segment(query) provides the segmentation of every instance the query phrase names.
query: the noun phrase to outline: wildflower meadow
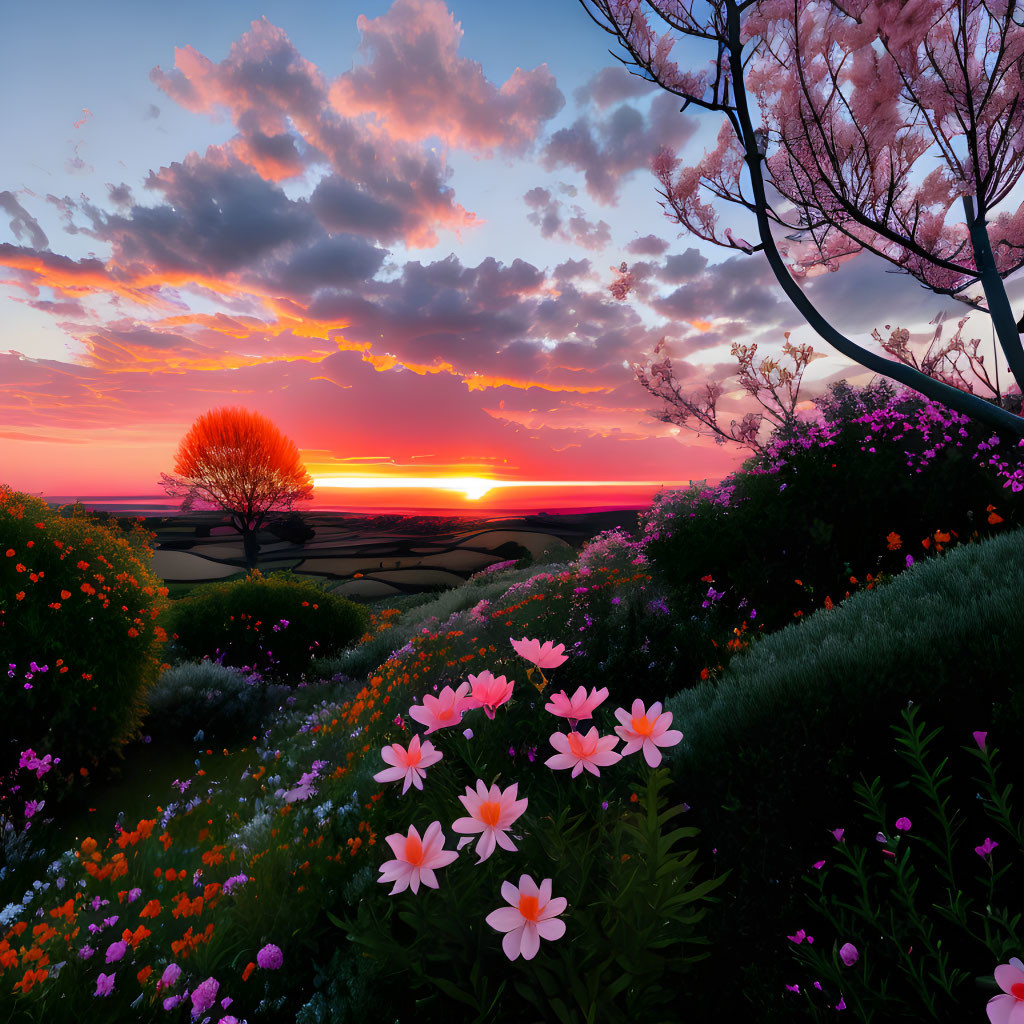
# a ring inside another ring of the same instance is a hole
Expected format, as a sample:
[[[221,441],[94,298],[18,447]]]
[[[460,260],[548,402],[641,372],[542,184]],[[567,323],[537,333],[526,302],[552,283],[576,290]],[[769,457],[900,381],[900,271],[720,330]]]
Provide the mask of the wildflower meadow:
[[[323,585],[258,574],[174,600],[148,568],[149,536],[0,490],[0,634],[11,704],[3,741],[0,1004],[6,1021],[560,1021],[668,1021],[738,1014],[761,1021],[834,1019],[1016,1022],[1024,1006],[1019,731],[1024,713],[1016,610],[1024,555],[1019,522],[1024,463],[1013,444],[910,392],[834,387],[796,434],[782,435],[725,482],[659,494],[635,537],[618,530],[594,537],[563,563],[492,565],[459,588],[390,606],[347,603]],[[101,819],[95,811],[119,752],[144,739],[180,752],[188,770],[161,780],[150,804]],[[857,491],[886,494],[870,506],[850,500]]]

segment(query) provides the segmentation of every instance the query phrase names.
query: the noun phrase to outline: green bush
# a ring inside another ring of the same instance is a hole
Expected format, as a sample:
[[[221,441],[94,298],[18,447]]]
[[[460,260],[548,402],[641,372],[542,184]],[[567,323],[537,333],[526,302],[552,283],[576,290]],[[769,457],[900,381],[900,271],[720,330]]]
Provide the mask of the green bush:
[[[369,621],[369,611],[359,604],[326,591],[320,582],[297,577],[287,572],[274,572],[264,578],[256,569],[244,579],[227,583],[210,584],[173,604],[169,616],[169,628],[178,650],[186,657],[198,661],[205,656],[230,666],[254,668],[271,677],[296,678],[312,670],[313,659],[337,653],[360,638]]]
[[[764,920],[786,921],[794,906],[795,876],[820,857],[820,832],[807,829],[808,821],[819,823],[825,808],[839,827],[852,811],[850,782],[855,773],[883,774],[891,759],[887,724],[910,701],[921,706],[931,725],[969,731],[969,723],[998,720],[1012,732],[1011,716],[1021,703],[1012,696],[1024,650],[1018,610],[1024,591],[1024,530],[977,544],[964,545],[914,567],[880,590],[858,593],[838,608],[820,612],[765,638],[747,655],[732,659],[720,679],[680,693],[666,702],[686,740],[666,755],[706,834],[714,837],[720,866],[735,868],[735,900],[718,919],[724,964],[743,961],[770,965],[778,951],[752,950],[762,940]],[[769,980],[748,978],[747,990],[761,986],[785,996],[775,970],[767,966]],[[1017,747],[1015,771],[1024,767]]]
[[[61,756],[64,772],[118,749],[137,731],[144,710],[144,693],[157,677],[164,633],[157,620],[165,603],[166,590],[149,568],[150,535],[136,528],[126,534],[114,525],[100,525],[77,509],[64,516],[39,499],[0,486],[0,649],[7,682],[3,724],[0,728],[0,764],[16,766],[22,749]]]
[[[148,728],[150,732],[189,740],[201,729],[207,741],[225,743],[248,736],[260,728],[265,716],[278,707],[292,691],[287,685],[268,684],[257,674],[248,676],[244,672],[209,661],[184,663],[164,670],[155,685],[147,694]]]

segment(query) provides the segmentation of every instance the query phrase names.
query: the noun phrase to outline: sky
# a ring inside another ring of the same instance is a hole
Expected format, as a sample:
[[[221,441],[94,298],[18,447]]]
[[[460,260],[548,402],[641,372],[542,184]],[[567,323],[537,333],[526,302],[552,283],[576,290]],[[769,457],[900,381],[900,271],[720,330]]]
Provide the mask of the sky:
[[[693,386],[729,375],[733,340],[777,354],[785,338],[830,352],[786,299],[762,255],[723,249],[687,235],[660,208],[650,160],[665,145],[692,165],[716,142],[721,114],[679,112],[679,100],[626,73],[608,51],[610,42],[574,0],[498,4],[471,0],[344,0],[333,3],[178,2],[172,5],[58,2],[9,7],[0,44],[0,92],[0,151],[0,483],[43,496],[160,495],[160,473],[172,473],[175,449],[197,415],[231,404],[260,411],[297,445],[313,479],[344,478],[350,487],[317,490],[319,502],[434,507],[646,504],[657,489],[726,476],[749,454],[653,418],[660,404],[637,383],[632,367],[647,362],[664,336],[679,376]],[[861,345],[890,323],[928,339],[938,311],[967,312],[866,252],[803,286],[824,316]],[[810,365],[806,394],[841,376],[866,381],[862,369],[832,353]],[[608,290],[624,260],[641,282],[624,302]],[[751,218],[724,204],[719,224],[756,238]],[[750,409],[734,384],[720,404],[728,419]],[[676,53],[699,67],[712,55],[695,46]],[[976,313],[970,327],[988,339],[988,318]]]

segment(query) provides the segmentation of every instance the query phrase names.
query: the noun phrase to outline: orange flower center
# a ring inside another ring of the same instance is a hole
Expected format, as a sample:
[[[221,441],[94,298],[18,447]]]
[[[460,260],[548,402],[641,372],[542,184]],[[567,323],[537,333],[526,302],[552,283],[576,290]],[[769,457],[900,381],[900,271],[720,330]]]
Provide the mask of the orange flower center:
[[[449,707],[450,708],[440,709],[435,712],[435,717],[440,720],[449,720],[453,715],[453,708]]]
[[[1011,985],[1010,994],[1017,1000],[1024,1001],[1024,983],[1018,982]]]
[[[572,755],[578,758],[585,758],[590,753],[587,749],[582,736],[578,733],[574,731],[569,733],[567,738],[569,747]]]
[[[534,896],[521,895],[519,900],[518,909],[522,916],[528,921],[536,923],[538,919],[539,908],[538,903],[538,898]]]
[[[632,717],[632,730],[639,735],[648,736],[653,733],[654,724],[648,720],[647,716]]]
[[[480,819],[486,826],[496,827],[500,818],[501,809],[500,802],[490,801],[486,801],[481,803],[479,810],[479,815]]]
[[[419,838],[414,835],[411,835],[406,838],[405,851],[405,860],[413,866],[418,868],[422,863],[424,854],[422,844]]]
[[[418,765],[422,758],[422,748],[413,749],[411,746],[407,753],[406,760],[407,766],[412,767]]]

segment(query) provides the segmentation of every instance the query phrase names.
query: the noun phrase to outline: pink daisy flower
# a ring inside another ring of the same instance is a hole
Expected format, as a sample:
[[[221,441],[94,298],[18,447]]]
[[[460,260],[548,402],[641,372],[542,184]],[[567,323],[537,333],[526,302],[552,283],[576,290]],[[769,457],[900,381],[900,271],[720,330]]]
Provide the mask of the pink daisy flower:
[[[485,919],[488,925],[498,931],[505,933],[502,942],[504,952],[511,961],[522,955],[525,960],[530,960],[538,953],[541,938],[554,941],[565,934],[565,923],[557,917],[568,907],[565,897],[551,898],[551,879],[544,879],[538,887],[531,877],[524,874],[520,879],[518,888],[509,881],[502,882],[501,895],[510,905],[492,911]]]
[[[397,833],[387,836],[386,840],[396,858],[381,865],[379,883],[395,882],[390,894],[394,895],[408,888],[416,895],[421,881],[424,885],[434,888],[439,888],[434,869],[446,866],[457,858],[458,852],[444,850],[444,837],[439,820],[430,824],[421,838],[415,826],[411,826],[407,836]]]
[[[422,705],[413,705],[409,712],[411,717],[427,727],[426,735],[443,728],[459,724],[462,713],[467,707],[467,695],[470,690],[470,682],[463,682],[454,692],[450,686],[445,686],[437,697],[428,694],[424,696]]]
[[[493,720],[495,716],[495,709],[509,700],[513,692],[514,681],[507,681],[505,676],[494,677],[490,671],[485,670],[476,676],[471,674],[468,678],[472,688],[471,696],[466,699],[465,705],[466,709],[482,707],[489,719]]]
[[[510,641],[517,654],[534,664],[540,669],[560,667],[568,658],[561,653],[565,650],[565,644],[554,645],[552,641],[546,641],[542,646],[540,641],[536,639],[528,640],[525,636],[522,640],[516,641],[510,637]]]
[[[592,727],[586,736],[574,731],[567,734],[556,732],[550,736],[550,742],[558,753],[547,759],[544,764],[554,770],[572,768],[572,778],[578,776],[584,768],[596,776],[600,776],[599,766],[606,767],[614,764],[621,760],[622,755],[611,750],[619,740],[614,736],[599,737],[597,727]]]
[[[987,1015],[991,1024],[1020,1024],[1024,1019],[1024,965],[1019,958],[1011,958],[1008,964],[1003,964],[996,967],[994,973],[995,981],[1003,991],[989,1000],[986,1006]]]
[[[516,852],[517,848],[507,834],[508,828],[522,815],[528,804],[528,798],[517,800],[517,783],[513,783],[502,792],[496,784],[488,790],[484,782],[478,778],[475,791],[467,786],[465,795],[458,797],[470,815],[456,820],[451,826],[454,831],[464,834],[482,833],[475,849],[479,856],[478,864],[487,859],[494,850],[496,844],[508,851]],[[460,841],[460,845],[471,840],[465,839]]]
[[[404,778],[403,796],[412,784],[419,790],[423,789],[422,780],[425,776],[425,769],[441,760],[443,755],[430,741],[421,742],[418,734],[412,738],[407,750],[397,743],[384,747],[381,752],[382,759],[391,766],[374,775],[374,780],[381,783],[396,781]]]
[[[572,722],[592,717],[593,712],[608,696],[609,691],[605,686],[600,689],[593,688],[587,697],[586,687],[580,686],[575,692],[571,698],[567,696],[564,690],[552,695],[549,702],[544,708],[554,715],[567,718]]]
[[[670,729],[674,714],[662,711],[662,704],[656,701],[647,712],[641,699],[635,699],[632,705],[631,714],[620,708],[616,709],[615,716],[621,724],[615,727],[614,732],[626,743],[621,752],[624,757],[642,749],[648,767],[655,768],[661,763],[662,757],[659,747],[672,747],[683,740],[682,731]]]

